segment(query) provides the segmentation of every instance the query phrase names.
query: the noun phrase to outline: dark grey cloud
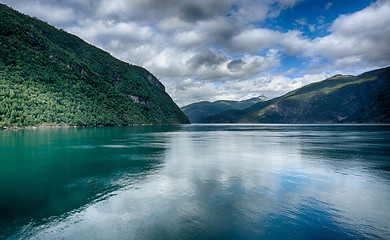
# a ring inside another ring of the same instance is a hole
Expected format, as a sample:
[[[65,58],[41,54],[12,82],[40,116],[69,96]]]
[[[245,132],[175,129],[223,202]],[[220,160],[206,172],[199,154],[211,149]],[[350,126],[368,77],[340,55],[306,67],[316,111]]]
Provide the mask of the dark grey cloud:
[[[207,19],[211,17],[211,13],[207,12],[207,10],[202,8],[198,5],[194,3],[187,3],[187,4],[183,6],[180,10],[180,14],[179,15],[181,19],[187,22],[198,22],[196,21]]]
[[[72,25],[79,20],[88,18],[91,19],[99,19],[103,18],[116,21],[134,21],[143,22],[147,24],[156,24],[160,21],[172,17],[178,17],[183,20],[191,23],[225,14],[230,11],[231,1],[209,0],[200,0],[195,2],[190,0],[144,0],[140,1],[128,0],[113,0],[111,1],[97,0],[12,0],[4,0],[2,2],[28,13],[35,12],[34,8],[47,8],[51,7],[59,9],[71,9],[77,19],[70,19]],[[49,15],[50,11],[45,14]],[[62,19],[62,16],[57,17]]]
[[[202,66],[204,66],[212,69],[217,67],[219,65],[226,61],[226,57],[221,51],[209,50],[209,49],[200,52],[193,56],[187,63],[193,70],[200,68]]]
[[[225,19],[220,19],[203,23],[199,29],[204,33],[206,39],[212,44],[216,46],[222,47],[226,50],[229,51],[228,45],[229,46],[232,39],[247,28],[242,27],[240,23],[236,22],[232,19],[224,18]]]
[[[140,1],[124,0],[127,8],[126,11],[133,20],[152,22],[156,24],[160,21],[172,17],[178,17],[187,22],[194,23],[198,21],[215,17],[229,13],[232,2],[231,0],[222,1],[220,0],[200,0],[196,1],[188,0],[144,0]]]
[[[239,71],[244,64],[245,66],[245,62],[241,59],[235,59],[237,60],[233,60],[228,63],[227,67],[230,71],[235,72],[235,71]]]

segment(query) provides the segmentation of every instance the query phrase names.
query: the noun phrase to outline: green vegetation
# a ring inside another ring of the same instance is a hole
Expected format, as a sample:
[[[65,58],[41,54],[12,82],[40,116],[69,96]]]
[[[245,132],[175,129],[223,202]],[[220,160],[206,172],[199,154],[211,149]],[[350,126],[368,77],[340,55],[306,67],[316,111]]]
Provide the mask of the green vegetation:
[[[206,123],[308,123],[390,123],[390,67],[389,67],[362,74],[358,76],[346,76],[338,75],[320,82],[313,83],[288,93],[283,96],[264,102],[257,103],[246,109],[239,111],[228,111],[208,117],[201,122]]]
[[[241,101],[235,101],[221,100],[213,102],[204,101],[191,104],[181,108],[188,117],[192,123],[199,123],[204,119],[212,115],[217,114],[229,110],[241,110],[253,105],[253,104],[267,100],[267,98],[263,96],[259,96],[261,97],[257,97]]]
[[[35,126],[44,124],[57,125],[67,124],[81,126],[143,124],[166,124],[189,123],[188,119],[167,94],[163,85],[150,73],[141,67],[136,66],[117,60],[109,54],[87,43],[75,36],[53,27],[37,19],[24,15],[13,10],[4,5],[0,4],[0,126]]]

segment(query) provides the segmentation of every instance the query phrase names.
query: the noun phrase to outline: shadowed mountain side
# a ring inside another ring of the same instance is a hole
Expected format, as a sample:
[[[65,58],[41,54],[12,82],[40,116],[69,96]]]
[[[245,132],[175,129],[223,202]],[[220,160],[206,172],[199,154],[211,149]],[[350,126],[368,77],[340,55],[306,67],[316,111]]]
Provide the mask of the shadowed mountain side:
[[[229,110],[240,110],[245,109],[251,106],[256,103],[265,101],[269,98],[262,96],[257,97],[241,101],[237,101],[221,100],[213,102],[204,101],[190,104],[181,108],[188,117],[192,123],[198,123],[205,118],[209,116],[223,112]]]
[[[261,102],[241,111],[228,111],[208,117],[201,122],[204,123],[343,123],[390,123],[390,67],[384,68],[364,73],[358,76],[347,76],[337,75],[320,82],[313,83],[288,93],[280,97],[265,102]]]

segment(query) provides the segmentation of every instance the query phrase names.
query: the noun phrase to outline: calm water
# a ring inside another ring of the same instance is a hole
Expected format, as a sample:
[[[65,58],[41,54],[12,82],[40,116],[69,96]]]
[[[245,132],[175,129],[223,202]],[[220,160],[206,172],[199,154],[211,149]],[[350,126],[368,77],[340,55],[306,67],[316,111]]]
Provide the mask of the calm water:
[[[168,126],[46,129],[36,130],[0,131],[0,238],[20,239],[382,239],[390,239],[390,126],[312,125],[186,125],[182,126]]]

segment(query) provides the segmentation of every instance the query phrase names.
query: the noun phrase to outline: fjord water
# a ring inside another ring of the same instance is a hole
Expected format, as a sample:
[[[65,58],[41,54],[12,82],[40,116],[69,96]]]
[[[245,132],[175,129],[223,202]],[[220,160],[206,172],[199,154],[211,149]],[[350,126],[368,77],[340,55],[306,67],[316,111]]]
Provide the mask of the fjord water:
[[[184,125],[180,126],[155,126],[49,129],[0,131],[0,238],[17,239],[382,239],[390,239],[390,126],[386,125]]]

